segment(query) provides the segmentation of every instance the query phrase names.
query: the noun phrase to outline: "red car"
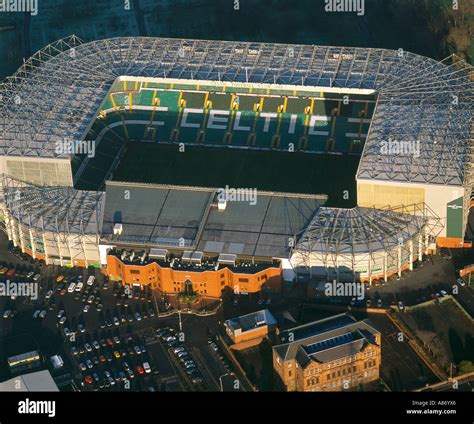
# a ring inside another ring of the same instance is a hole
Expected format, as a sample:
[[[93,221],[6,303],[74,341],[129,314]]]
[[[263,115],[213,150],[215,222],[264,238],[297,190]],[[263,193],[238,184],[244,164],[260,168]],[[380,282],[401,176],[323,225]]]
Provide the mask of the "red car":
[[[109,338],[107,339],[106,340],[107,345],[112,346],[113,346],[114,342],[113,344],[113,341]]]
[[[7,277],[8,276],[13,276],[15,273],[16,272],[14,268],[10,269],[6,272]]]
[[[66,291],[66,289],[64,288],[60,291],[60,295],[63,296],[65,295]]]
[[[99,357],[99,361],[102,363],[106,362],[107,360],[104,355],[100,355]]]
[[[91,384],[93,383],[93,378],[89,375],[87,376],[86,376],[84,380],[85,380],[86,383]]]
[[[144,374],[144,370],[141,366],[137,366],[137,367],[136,369],[138,374]]]

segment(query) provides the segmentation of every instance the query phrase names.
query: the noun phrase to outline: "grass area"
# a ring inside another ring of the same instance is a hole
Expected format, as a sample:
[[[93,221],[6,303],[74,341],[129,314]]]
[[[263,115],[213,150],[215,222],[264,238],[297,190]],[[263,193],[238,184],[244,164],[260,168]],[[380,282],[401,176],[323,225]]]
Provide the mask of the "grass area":
[[[260,190],[313,194],[328,194],[328,206],[353,207],[356,203],[356,192],[355,175],[359,160],[358,156],[338,155],[327,155],[270,151],[259,151],[246,149],[218,148],[210,148],[198,146],[186,146],[185,152],[179,152],[177,145],[138,143],[131,144],[114,174],[114,180],[121,181],[213,187],[256,188]],[[349,199],[344,199],[344,190],[349,192]]]

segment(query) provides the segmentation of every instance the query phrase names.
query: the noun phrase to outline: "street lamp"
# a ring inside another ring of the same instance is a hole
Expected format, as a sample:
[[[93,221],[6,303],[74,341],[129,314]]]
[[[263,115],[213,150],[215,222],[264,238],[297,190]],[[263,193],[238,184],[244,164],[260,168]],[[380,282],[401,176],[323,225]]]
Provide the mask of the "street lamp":
[[[222,375],[219,377],[220,387],[221,392],[224,392],[223,387],[223,385],[222,378],[228,375],[229,375],[229,373],[225,373],[227,374]]]

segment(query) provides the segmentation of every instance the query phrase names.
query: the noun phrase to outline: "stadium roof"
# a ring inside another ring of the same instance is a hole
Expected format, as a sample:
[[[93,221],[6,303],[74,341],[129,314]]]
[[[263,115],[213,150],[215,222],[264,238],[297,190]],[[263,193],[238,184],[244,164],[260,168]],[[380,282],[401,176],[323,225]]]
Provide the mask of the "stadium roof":
[[[466,168],[469,164],[473,110],[473,91],[472,68],[453,56],[442,62],[399,50],[244,42],[133,37],[108,39],[85,43],[74,35],[51,44],[35,54],[11,77],[6,79],[0,89],[0,154],[59,157],[54,147],[57,141],[81,139],[115,79],[120,76],[152,77],[274,84],[286,84],[323,87],[371,89],[377,90],[379,95],[358,173],[358,178],[460,185],[465,182]],[[381,155],[381,143],[390,141],[419,143],[419,154],[405,153]]]
[[[350,209],[343,209],[322,207],[317,210],[311,222],[301,235],[296,246],[298,250],[306,252],[318,252],[337,255],[342,254],[349,254],[368,253],[378,251],[388,251],[407,242],[420,234],[424,228],[430,234],[438,229],[437,217],[427,206],[421,207],[413,205],[411,206],[387,209],[382,209],[358,207]]]
[[[104,193],[92,191],[78,191],[71,187],[55,187],[39,186],[17,180],[7,176],[3,176],[3,193],[5,204],[9,214],[14,217],[21,223],[30,227],[57,233],[70,233],[98,235]]]
[[[153,245],[172,248],[193,248],[206,253],[227,253],[247,256],[278,257],[287,257],[289,250],[289,240],[302,231],[310,222],[315,210],[326,200],[324,196],[282,193],[258,192],[256,204],[228,201],[224,211],[217,210],[217,189],[132,183],[107,182],[103,224],[101,239],[103,243],[134,244]],[[122,234],[113,234],[113,227],[116,222],[122,223]],[[124,196],[124,191],[128,191],[129,196]]]

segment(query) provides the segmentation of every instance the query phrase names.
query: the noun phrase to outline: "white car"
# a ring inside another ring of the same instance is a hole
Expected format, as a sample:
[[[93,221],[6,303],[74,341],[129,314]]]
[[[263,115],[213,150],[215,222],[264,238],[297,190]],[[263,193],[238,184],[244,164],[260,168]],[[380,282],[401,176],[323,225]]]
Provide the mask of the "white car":
[[[9,317],[11,314],[11,310],[5,310],[3,314],[3,318],[5,319],[9,318]]]
[[[399,301],[398,303],[398,307],[400,311],[404,310],[404,305],[402,301]]]
[[[440,292],[443,297],[447,296],[448,294],[445,290],[441,290]]]
[[[89,277],[87,281],[87,285],[92,286],[94,284],[95,278],[94,276],[89,276]]]
[[[78,282],[76,285],[75,290],[76,292],[80,292],[82,289],[84,285],[83,282]]]
[[[83,309],[83,312],[86,313],[89,311],[90,307],[90,305],[88,304],[86,304]]]
[[[50,299],[53,293],[53,292],[54,291],[50,290],[46,293],[45,298],[46,299]]]
[[[65,312],[64,310],[60,310],[57,315],[58,320],[59,319],[63,316]]]
[[[92,350],[92,346],[88,343],[87,342],[84,346],[87,352],[91,352]]]
[[[73,293],[75,291],[76,285],[74,282],[71,282],[68,288],[68,293]]]
[[[35,274],[33,278],[33,281],[36,282],[41,278],[41,275],[39,274]]]
[[[39,315],[39,318],[44,319],[46,316],[46,310],[42,310]]]
[[[457,283],[461,286],[465,286],[465,282],[462,278],[458,278],[457,281]]]
[[[32,271],[28,272],[26,276],[28,279],[34,276],[34,272],[30,272]]]
[[[151,373],[151,368],[149,363],[148,362],[144,362],[143,364],[143,368],[145,371],[145,373]]]
[[[67,318],[64,316],[60,318],[59,323],[60,325],[64,325],[65,321],[66,323]]]

